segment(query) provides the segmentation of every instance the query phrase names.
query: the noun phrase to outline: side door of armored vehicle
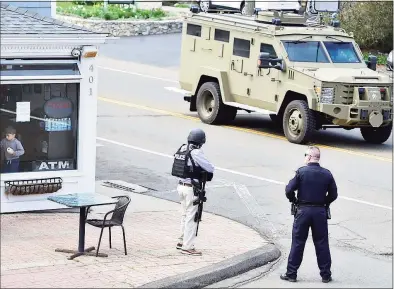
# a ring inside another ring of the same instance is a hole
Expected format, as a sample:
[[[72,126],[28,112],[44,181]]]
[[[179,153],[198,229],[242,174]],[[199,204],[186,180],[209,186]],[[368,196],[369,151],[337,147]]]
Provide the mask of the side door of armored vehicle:
[[[276,112],[278,96],[277,92],[280,79],[282,71],[274,68],[263,69],[258,68],[258,63],[257,63],[259,55],[262,52],[269,53],[270,59],[276,59],[282,57],[277,53],[277,49],[274,48],[274,43],[268,38],[257,38],[256,45],[256,50],[253,55],[253,57],[255,64],[255,76],[252,89],[253,90],[252,97],[260,102],[264,109],[271,111]],[[272,63],[274,66],[275,64],[273,61]]]
[[[245,105],[254,106],[257,104],[253,102],[252,93],[252,89],[256,68],[256,60],[254,56],[255,52],[255,40],[252,36],[252,34],[240,31],[232,31],[230,40],[232,49],[230,58],[229,69],[229,85],[232,97],[234,101]]]

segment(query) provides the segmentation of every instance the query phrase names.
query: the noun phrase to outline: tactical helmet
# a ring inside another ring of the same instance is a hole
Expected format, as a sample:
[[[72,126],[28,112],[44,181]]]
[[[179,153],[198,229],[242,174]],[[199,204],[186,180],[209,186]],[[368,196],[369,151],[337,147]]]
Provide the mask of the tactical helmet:
[[[203,130],[197,128],[190,131],[188,138],[187,137],[188,142],[191,142],[202,145],[203,144],[206,142],[206,138],[205,133]]]

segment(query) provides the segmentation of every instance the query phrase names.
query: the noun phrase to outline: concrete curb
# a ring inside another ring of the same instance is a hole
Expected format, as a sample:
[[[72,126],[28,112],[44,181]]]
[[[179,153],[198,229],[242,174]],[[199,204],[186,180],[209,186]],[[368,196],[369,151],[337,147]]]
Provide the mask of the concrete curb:
[[[275,245],[269,244],[233,257],[224,261],[189,272],[148,283],[136,288],[202,288],[218,282],[244,273],[251,270],[265,265],[277,259],[282,255],[280,251]]]

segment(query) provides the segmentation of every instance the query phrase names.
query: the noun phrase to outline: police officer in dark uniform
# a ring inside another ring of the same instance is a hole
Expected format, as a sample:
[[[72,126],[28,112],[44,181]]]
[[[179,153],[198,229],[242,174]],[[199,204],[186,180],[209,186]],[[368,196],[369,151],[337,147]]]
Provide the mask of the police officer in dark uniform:
[[[330,171],[320,166],[319,162],[320,158],[320,152],[319,148],[313,146],[308,148],[305,154],[305,161],[306,165],[298,169],[294,178],[290,180],[285,190],[287,199],[291,202],[296,204],[296,209],[293,226],[292,237],[292,245],[288,260],[287,272],[279,277],[280,279],[292,282],[296,282],[297,278],[297,272],[302,262],[305,244],[308,237],[310,227],[312,231],[312,235],[322,282],[326,283],[332,281],[331,274],[331,258],[328,239],[328,228],[327,219],[330,218],[329,213],[329,205],[338,198],[336,183],[333,176]],[[297,198],[295,195],[295,190],[297,190]]]

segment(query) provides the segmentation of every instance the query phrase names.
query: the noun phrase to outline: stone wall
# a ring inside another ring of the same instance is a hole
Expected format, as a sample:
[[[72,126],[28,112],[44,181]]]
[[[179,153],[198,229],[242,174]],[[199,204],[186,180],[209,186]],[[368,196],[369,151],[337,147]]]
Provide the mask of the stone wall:
[[[109,35],[114,36],[127,36],[150,35],[163,34],[176,33],[180,33],[182,30],[182,19],[175,19],[150,21],[132,20],[115,20],[111,21],[103,20],[90,20],[74,17],[59,15],[57,15],[56,18],[62,21],[85,27],[86,28],[98,32],[111,34]]]

